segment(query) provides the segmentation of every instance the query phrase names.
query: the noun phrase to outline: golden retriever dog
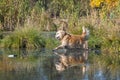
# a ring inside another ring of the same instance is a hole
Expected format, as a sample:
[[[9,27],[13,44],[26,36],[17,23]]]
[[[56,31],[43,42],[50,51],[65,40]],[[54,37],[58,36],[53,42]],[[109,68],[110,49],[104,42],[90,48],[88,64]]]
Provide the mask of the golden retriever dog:
[[[56,33],[55,38],[59,40],[61,43],[61,45],[60,45],[53,50],[56,50],[62,48],[77,48],[88,49],[88,40],[87,42],[89,34],[89,30],[87,28],[83,27],[82,28],[82,34],[80,35],[75,35],[67,33],[65,29],[63,28],[58,29],[58,31]]]

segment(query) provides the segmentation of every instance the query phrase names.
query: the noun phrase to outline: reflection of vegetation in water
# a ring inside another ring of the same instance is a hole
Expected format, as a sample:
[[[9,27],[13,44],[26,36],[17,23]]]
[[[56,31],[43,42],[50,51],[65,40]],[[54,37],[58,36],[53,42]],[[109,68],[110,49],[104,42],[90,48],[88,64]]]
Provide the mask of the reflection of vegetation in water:
[[[113,77],[117,77],[115,76],[119,75],[119,72],[116,72],[120,70],[119,68],[120,66],[120,58],[119,54],[115,53],[114,52],[114,56],[113,53],[105,53],[98,55],[97,55],[93,53],[91,53],[89,57],[89,62],[94,65],[94,68],[101,67],[101,68],[105,74],[108,73],[110,73],[111,77],[109,78]]]
[[[20,60],[22,61],[19,60],[11,59],[7,57],[3,57],[2,61],[0,61],[0,65],[1,69],[0,70],[5,71],[21,71],[25,69],[29,71],[32,67],[36,67],[35,66],[34,62],[30,62],[26,60]]]
[[[0,58],[2,57],[2,59],[0,61],[0,69],[1,73],[0,74],[2,80],[6,80],[4,79],[9,78],[9,80],[15,80],[17,79],[16,77],[20,78],[18,79],[20,80],[30,80],[37,79],[44,80],[44,78],[53,80],[53,79],[57,74],[57,73],[54,68],[52,61],[53,59],[51,55],[51,52],[46,50],[45,52],[43,51],[33,50],[33,51],[31,50],[27,52],[28,54],[27,58],[22,58],[22,59],[18,56],[19,57],[9,58],[8,59],[7,55],[12,54],[17,52],[17,50],[13,50],[9,51],[10,50],[5,50],[3,54]],[[1,75],[5,75],[3,74],[8,74],[6,78],[2,77]],[[5,53],[7,54],[4,54]]]
[[[51,56],[52,52],[48,50],[45,51],[33,50],[26,51],[28,55],[27,56],[26,58],[21,58],[18,56],[19,57],[10,58],[6,57],[10,54],[19,54],[16,52],[19,52],[18,50],[4,50],[0,51],[0,76],[2,80],[6,80],[7,79],[11,80],[15,80],[19,78],[21,80],[35,80],[33,79],[40,80],[47,80],[45,79],[54,80],[60,80],[58,79],[69,80],[67,79],[71,80],[76,79],[76,80],[83,79],[92,79],[90,80],[97,79],[119,79],[119,77],[116,77],[120,75],[118,71],[119,70],[116,66],[118,65],[116,65],[111,68],[116,68],[114,69],[107,68],[109,67],[110,63],[109,65],[105,63],[102,64],[103,58],[104,57],[100,55],[90,54],[90,55],[88,59],[89,62],[87,66],[87,69],[83,75],[82,70],[82,69],[81,65],[76,66],[68,68],[64,71],[62,72],[58,72],[55,67],[54,62],[54,58],[56,58],[57,57],[52,55]],[[20,55],[21,53],[23,51],[20,51]],[[7,77],[2,77],[5,76]],[[101,59],[101,63],[100,61]],[[107,65],[108,67],[106,67]],[[116,70],[117,68],[117,72]]]
[[[4,50],[6,51],[2,51],[4,52],[2,53],[0,59],[1,57],[0,64],[0,70],[7,71],[12,71],[12,70],[16,71],[20,71],[25,70],[30,71],[30,70],[38,65],[38,63],[35,63],[39,61],[40,61],[39,64],[44,60],[45,57],[41,57],[40,55],[40,57],[35,55],[38,53],[35,51],[25,51],[23,54],[23,51],[15,50],[10,50],[12,51],[8,50]],[[9,58],[8,55],[10,55],[11,54],[15,55],[15,54],[18,56],[11,58]]]

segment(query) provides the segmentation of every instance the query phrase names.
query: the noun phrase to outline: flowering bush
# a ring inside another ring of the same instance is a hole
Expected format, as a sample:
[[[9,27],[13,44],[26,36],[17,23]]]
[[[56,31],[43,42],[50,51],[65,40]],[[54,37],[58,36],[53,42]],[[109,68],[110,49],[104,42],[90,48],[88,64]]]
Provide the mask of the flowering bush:
[[[92,8],[97,7],[105,6],[107,9],[110,9],[116,6],[117,6],[117,4],[119,0],[91,0],[90,5]]]

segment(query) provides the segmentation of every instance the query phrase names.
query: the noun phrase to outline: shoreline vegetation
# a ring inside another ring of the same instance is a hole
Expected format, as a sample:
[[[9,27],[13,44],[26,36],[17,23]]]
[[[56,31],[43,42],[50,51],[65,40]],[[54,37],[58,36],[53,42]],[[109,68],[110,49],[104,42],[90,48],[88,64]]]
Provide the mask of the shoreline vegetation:
[[[94,49],[101,49],[102,53],[103,54],[96,58],[99,62],[100,60],[109,64],[116,64],[116,63],[120,65],[119,60],[120,62],[120,1],[118,0],[78,0],[49,0],[1,0],[0,3],[0,47],[3,48],[44,48],[42,47],[53,49],[57,44],[58,46],[59,42],[53,38],[44,36],[41,34],[43,31],[48,32],[56,31],[60,26],[67,27],[67,31],[70,33],[77,34],[81,34],[81,27],[83,26],[87,27],[90,31],[89,44],[89,48]]]

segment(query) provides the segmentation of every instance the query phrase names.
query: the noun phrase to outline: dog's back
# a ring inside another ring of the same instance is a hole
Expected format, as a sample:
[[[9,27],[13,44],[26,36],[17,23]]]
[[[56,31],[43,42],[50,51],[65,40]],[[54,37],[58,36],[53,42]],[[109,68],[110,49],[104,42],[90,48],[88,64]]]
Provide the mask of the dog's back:
[[[67,47],[72,48],[82,48],[83,47],[83,43],[84,45],[85,43],[88,39],[89,35],[89,30],[87,28],[83,27],[83,29],[82,27],[83,31],[81,35],[75,35],[69,34],[65,35],[63,39],[62,38],[62,42],[67,42],[68,47],[67,45]]]

